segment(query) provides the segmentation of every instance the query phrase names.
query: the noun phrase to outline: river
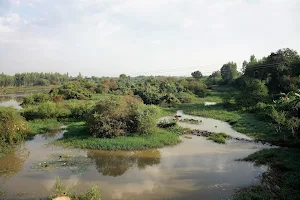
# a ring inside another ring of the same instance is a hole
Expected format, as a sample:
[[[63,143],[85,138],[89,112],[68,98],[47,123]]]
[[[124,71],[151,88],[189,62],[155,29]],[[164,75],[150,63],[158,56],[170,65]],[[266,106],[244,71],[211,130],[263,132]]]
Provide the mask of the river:
[[[256,167],[251,163],[235,161],[266,147],[259,143],[246,142],[235,140],[228,140],[225,145],[215,143],[203,137],[191,136],[191,140],[181,136],[182,142],[175,146],[143,151],[110,151],[67,149],[47,144],[63,136],[64,130],[35,136],[33,140],[25,142],[15,150],[0,160],[0,189],[4,195],[5,199],[13,200],[20,199],[34,199],[47,196],[54,185],[56,177],[60,177],[63,183],[69,187],[73,187],[77,191],[84,191],[94,185],[99,186],[103,200],[115,199],[141,199],[145,200],[156,199],[198,199],[212,200],[219,199],[232,199],[232,196],[237,189],[259,183],[261,173],[267,169],[263,167]],[[180,122],[180,126],[192,126],[199,129],[216,129],[223,132],[246,138],[246,136],[231,129],[229,124],[215,120],[208,119],[197,126]],[[75,159],[70,161],[71,165],[63,163],[57,168],[47,168],[54,160],[58,161],[64,156]],[[47,167],[45,169],[38,167],[42,165]],[[185,115],[181,113],[185,117],[191,117]]]

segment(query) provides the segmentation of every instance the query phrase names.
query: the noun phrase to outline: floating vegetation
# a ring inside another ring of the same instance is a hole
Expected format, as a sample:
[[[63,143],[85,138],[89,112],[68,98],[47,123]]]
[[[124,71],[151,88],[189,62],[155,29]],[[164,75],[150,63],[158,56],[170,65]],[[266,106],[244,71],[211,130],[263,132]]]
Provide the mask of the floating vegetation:
[[[39,162],[34,165],[33,165],[32,169],[37,170],[44,170],[63,169],[70,170],[71,172],[76,173],[84,171],[86,171],[88,167],[91,163],[91,160],[84,156],[75,156],[68,154],[52,154],[49,159]]]
[[[224,144],[226,143],[226,139],[231,137],[225,133],[214,133],[210,135],[207,139],[207,140],[211,140],[215,142],[220,144]]]
[[[198,120],[185,118],[186,119],[180,119],[179,122],[181,122],[193,124],[198,124],[202,123],[202,120]]]
[[[184,138],[188,139],[192,139],[192,137],[190,136],[185,135]]]

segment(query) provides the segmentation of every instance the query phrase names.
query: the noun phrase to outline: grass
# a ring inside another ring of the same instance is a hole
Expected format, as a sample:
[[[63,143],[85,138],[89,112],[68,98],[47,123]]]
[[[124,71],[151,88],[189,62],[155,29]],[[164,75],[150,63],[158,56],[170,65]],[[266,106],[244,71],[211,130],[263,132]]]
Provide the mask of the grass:
[[[271,142],[275,142],[277,140],[281,139],[281,136],[275,132],[268,122],[261,120],[257,117],[254,114],[240,111],[236,111],[224,108],[221,104],[206,106],[202,104],[181,104],[176,107],[182,110],[187,114],[198,116],[206,117],[208,118],[212,118],[228,122],[232,127],[235,130],[242,133],[254,138],[267,140]]]
[[[225,133],[215,133],[213,134],[207,138],[207,140],[211,140],[217,143],[221,144],[225,144],[226,143],[226,139],[230,136]]]
[[[54,144],[61,145],[65,147],[71,147],[87,149],[115,150],[140,150],[145,149],[158,148],[166,146],[178,144],[180,140],[177,134],[168,130],[165,130],[157,128],[155,131],[146,135],[137,135],[133,136],[110,138],[112,139],[106,138],[95,138],[89,135],[86,127],[84,122],[75,122],[68,125],[67,131],[62,139],[55,141]]]
[[[50,197],[41,199],[42,200],[51,200],[56,198],[57,197],[67,196],[71,198],[73,200],[101,200],[99,188],[95,186],[88,190],[86,193],[82,194],[78,194],[74,191],[76,190],[69,189],[64,185],[60,179],[61,178],[57,178],[54,187],[53,185],[52,193],[53,193]]]
[[[58,119],[42,119],[44,120],[39,119],[37,120],[33,120],[28,122],[31,131],[30,132],[30,136],[35,136],[33,135],[44,133],[50,131],[54,131],[60,129],[61,123],[56,120]]]
[[[256,152],[241,160],[244,161],[249,161],[253,162],[257,165],[266,165],[271,168],[263,175],[263,179],[262,181],[264,184],[257,186],[253,186],[247,189],[239,191],[236,195],[235,200],[248,200],[252,199],[263,200],[272,199],[293,200],[300,199],[300,172],[299,168],[300,164],[300,151],[295,149],[279,148],[275,148],[271,149],[266,149]]]

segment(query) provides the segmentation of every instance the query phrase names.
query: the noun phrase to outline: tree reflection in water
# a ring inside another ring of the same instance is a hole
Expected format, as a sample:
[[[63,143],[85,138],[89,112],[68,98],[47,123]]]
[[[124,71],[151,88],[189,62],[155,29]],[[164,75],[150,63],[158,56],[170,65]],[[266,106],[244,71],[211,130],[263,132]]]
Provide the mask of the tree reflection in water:
[[[87,156],[95,162],[98,172],[105,176],[112,176],[114,177],[123,175],[128,169],[135,166],[139,168],[139,169],[143,169],[147,167],[147,166],[151,166],[159,164],[161,155],[160,151],[156,150],[138,151],[106,151],[92,150],[88,151]]]
[[[21,170],[24,163],[28,157],[29,155],[29,151],[22,145],[20,145],[0,159],[0,177],[6,179],[8,179],[13,176]]]

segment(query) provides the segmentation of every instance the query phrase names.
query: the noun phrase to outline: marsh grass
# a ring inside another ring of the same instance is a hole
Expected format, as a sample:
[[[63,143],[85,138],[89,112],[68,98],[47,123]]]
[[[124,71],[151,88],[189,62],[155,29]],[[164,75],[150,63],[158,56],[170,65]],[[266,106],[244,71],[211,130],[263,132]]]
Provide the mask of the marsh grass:
[[[54,198],[63,196],[67,196],[71,198],[73,200],[101,200],[100,194],[100,190],[99,188],[95,186],[89,189],[86,193],[82,194],[78,194],[75,190],[76,189],[70,189],[65,186],[62,182],[59,177],[58,177],[52,189],[52,194],[50,197],[39,199],[42,200],[51,200]]]
[[[211,140],[217,143],[221,144],[225,144],[226,143],[226,139],[230,136],[225,133],[214,133],[208,137],[207,140]]]
[[[262,182],[266,183],[264,185],[254,186],[247,189],[241,191],[237,193],[235,199],[238,200],[248,200],[252,199],[263,200],[275,199],[292,200],[300,199],[300,173],[299,169],[300,163],[300,159],[299,161],[300,154],[299,150],[294,149],[280,148],[273,148],[271,149],[264,149],[254,153],[243,159],[240,159],[240,161],[249,161],[253,162],[257,165],[266,165],[270,167],[270,171],[269,169],[268,172],[264,173]]]
[[[39,119],[37,120],[33,120],[28,122],[30,130],[30,136],[33,136],[37,134],[41,134],[50,131],[54,131],[59,130],[62,124],[61,122],[57,121],[57,119],[42,119],[44,120]]]
[[[179,134],[179,130],[175,129],[171,131],[157,128],[150,133],[141,135],[137,134],[133,134],[133,136],[122,136],[114,138],[96,138],[89,135],[86,127],[84,122],[74,122],[68,125],[67,131],[62,139],[57,140],[52,144],[61,145],[67,147],[71,147],[87,149],[115,150],[140,150],[145,149],[158,148],[166,146],[178,144],[180,141],[178,134]]]

